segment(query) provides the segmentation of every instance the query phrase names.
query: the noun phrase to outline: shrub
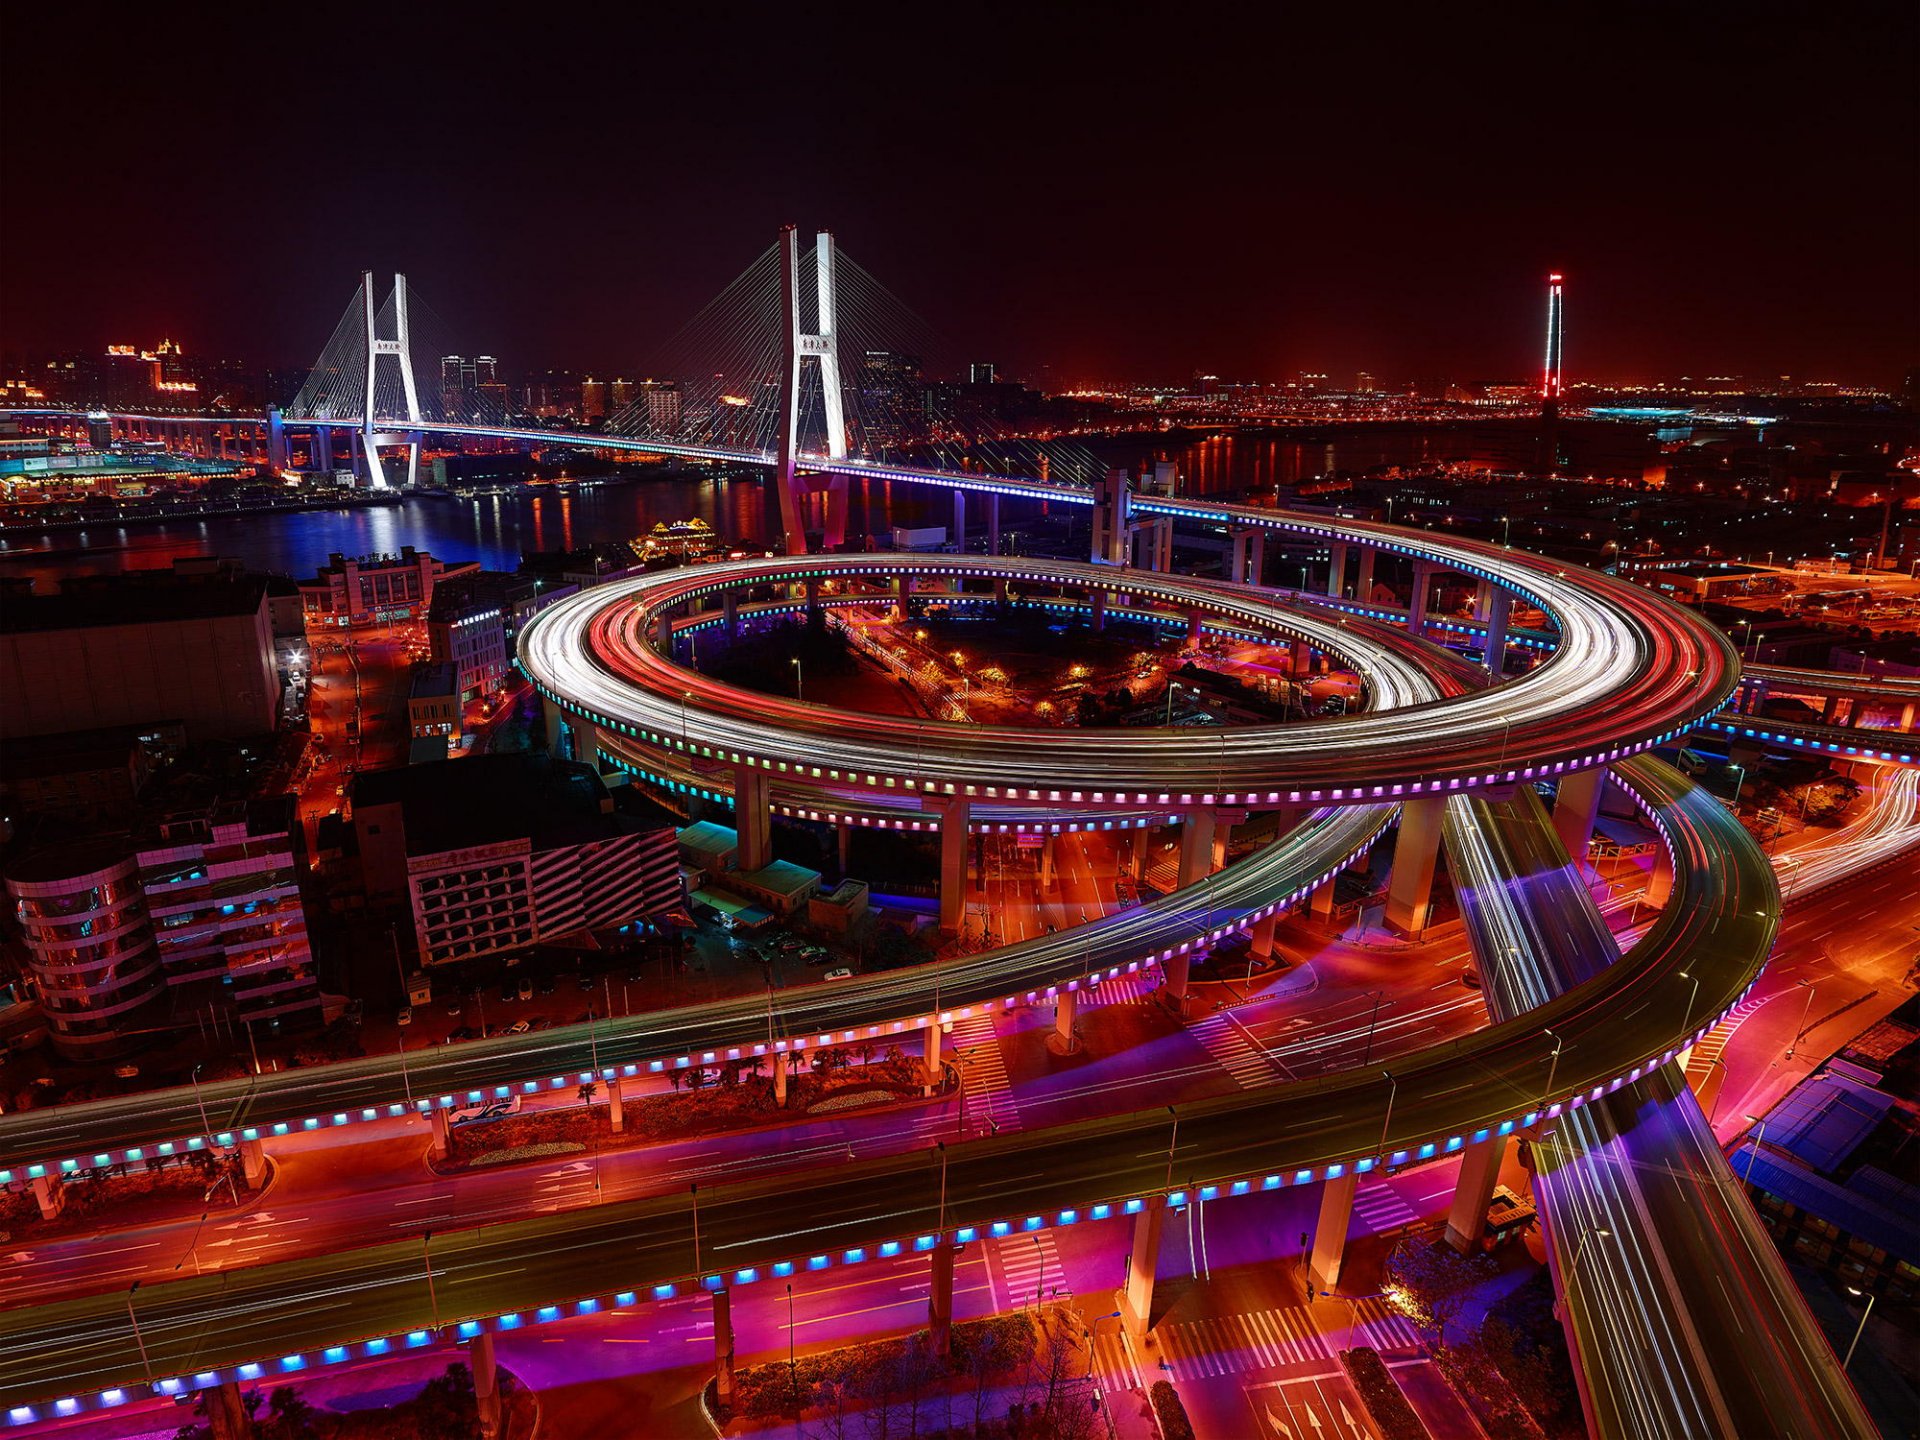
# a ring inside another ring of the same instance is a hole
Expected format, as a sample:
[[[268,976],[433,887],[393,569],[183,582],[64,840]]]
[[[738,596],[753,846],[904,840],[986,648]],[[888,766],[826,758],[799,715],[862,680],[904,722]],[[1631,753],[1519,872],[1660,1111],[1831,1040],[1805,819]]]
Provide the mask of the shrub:
[[[1347,1371],[1362,1402],[1385,1440],[1426,1440],[1427,1431],[1376,1351],[1367,1346],[1339,1351],[1339,1359]]]
[[[1195,1440],[1195,1432],[1179,1395],[1169,1381],[1162,1379],[1155,1382],[1151,1389],[1150,1396],[1164,1440]]]

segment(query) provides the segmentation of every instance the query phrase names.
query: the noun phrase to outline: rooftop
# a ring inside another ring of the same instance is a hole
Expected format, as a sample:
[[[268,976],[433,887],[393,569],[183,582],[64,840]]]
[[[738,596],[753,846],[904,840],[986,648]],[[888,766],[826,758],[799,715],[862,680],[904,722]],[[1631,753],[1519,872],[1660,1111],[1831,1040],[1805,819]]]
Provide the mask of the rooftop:
[[[8,594],[0,608],[0,633],[47,632],[72,629],[214,620],[252,615],[261,610],[266,592],[264,579],[254,576],[180,580],[163,571],[150,578],[137,572],[109,577],[90,577],[85,584],[67,584],[58,595],[26,596]]]
[[[656,828],[671,822],[665,811],[624,793],[617,810],[601,779],[587,765],[553,760],[542,751],[477,756],[361,773],[354,777],[352,795],[355,812],[382,805],[401,806],[409,855],[422,855],[525,838],[536,851],[596,839],[638,828]]]

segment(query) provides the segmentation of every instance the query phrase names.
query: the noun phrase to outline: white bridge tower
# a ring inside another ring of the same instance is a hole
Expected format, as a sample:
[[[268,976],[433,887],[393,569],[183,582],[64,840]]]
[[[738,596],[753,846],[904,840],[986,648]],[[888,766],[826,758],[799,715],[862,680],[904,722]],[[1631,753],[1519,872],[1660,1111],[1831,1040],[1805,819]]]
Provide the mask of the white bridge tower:
[[[814,332],[803,331],[799,308],[799,257],[796,226],[782,226],[780,237],[784,323],[784,378],[776,480],[788,554],[806,554],[805,495],[810,490],[824,490],[827,495],[824,547],[832,551],[844,545],[847,507],[847,478],[844,474],[802,475],[798,469],[799,423],[802,364],[811,357],[818,365],[826,422],[827,460],[844,460],[848,453],[835,320],[834,247],[830,232],[817,232],[815,250],[817,313]]]
[[[361,418],[360,439],[371,489],[390,489],[379,456],[380,447],[407,447],[407,487],[417,486],[423,417],[411,358],[406,277],[402,273],[394,276],[393,300],[396,332],[392,339],[379,337],[372,271],[365,271],[362,280],[362,298],[367,346],[364,414]],[[380,360],[389,355],[397,365],[404,398],[408,429],[396,431],[383,429],[384,419],[376,414]]]

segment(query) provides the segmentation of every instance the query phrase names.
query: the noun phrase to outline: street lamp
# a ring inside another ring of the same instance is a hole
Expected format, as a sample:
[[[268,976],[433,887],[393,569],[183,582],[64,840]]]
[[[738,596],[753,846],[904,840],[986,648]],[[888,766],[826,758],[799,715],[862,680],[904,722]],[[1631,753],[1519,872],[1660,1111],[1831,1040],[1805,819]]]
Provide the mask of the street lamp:
[[[803,668],[800,658],[794,657],[789,660],[795,672],[796,700],[804,703],[803,684]]]
[[[1798,1040],[1805,1031],[1808,1016],[1817,983],[1806,980],[1799,980],[1795,982],[1806,987],[1807,995],[1800,1024],[1790,1041],[1785,1058],[1790,1060],[1794,1057]]]
[[[1865,1295],[1867,1304],[1863,1313],[1842,1363],[1842,1370],[1845,1372],[1858,1345],[1877,1298],[1877,1294],[1867,1294],[1858,1288],[1848,1285],[1848,1292],[1857,1298]]]
[[[1387,1138],[1394,1101],[1397,1096],[1397,1079],[1387,1070],[1383,1068],[1381,1072],[1390,1084],[1390,1091],[1382,1128],[1380,1146],[1381,1163],[1384,1170],[1388,1162]]]
[[[1543,1033],[1553,1038],[1554,1043],[1545,1093],[1542,1103],[1543,1111],[1551,1100],[1557,1068],[1564,1041],[1550,1029],[1543,1029]]]
[[[1165,726],[1170,727],[1174,693],[1181,688],[1177,683],[1170,681],[1167,689],[1166,704]]]
[[[205,1062],[199,1062],[192,1068],[191,1078],[204,1134],[210,1145],[212,1142],[212,1131],[201,1093],[198,1076]]]
[[[1689,979],[1693,983],[1683,1025],[1683,1033],[1690,1033],[1693,1010],[1700,984],[1700,977],[1694,976],[1685,970],[1678,972],[1679,978]]]
[[[1363,1068],[1370,1064],[1371,1048],[1374,1039],[1377,1021],[1384,990],[1377,990],[1373,992],[1374,1000],[1365,1049],[1363,1056]]]
[[[681,699],[682,735],[683,751],[689,748],[688,704],[691,694],[690,689],[684,690]]]
[[[137,1279],[132,1284],[127,1295],[127,1310],[133,1335],[141,1358],[144,1375],[150,1387],[153,1382],[153,1372],[141,1332],[134,1306],[134,1296],[143,1282]]]
[[[1171,1192],[1174,1157],[1177,1141],[1178,1117],[1177,1112],[1172,1105],[1166,1107],[1172,1119],[1172,1128],[1170,1136],[1167,1161],[1167,1171],[1165,1188]]]
[[[1749,1124],[1758,1126],[1750,1149],[1743,1179],[1750,1188],[1753,1162],[1759,1148],[1764,1142],[1765,1120],[1752,1114],[1745,1114],[1744,1118]]]

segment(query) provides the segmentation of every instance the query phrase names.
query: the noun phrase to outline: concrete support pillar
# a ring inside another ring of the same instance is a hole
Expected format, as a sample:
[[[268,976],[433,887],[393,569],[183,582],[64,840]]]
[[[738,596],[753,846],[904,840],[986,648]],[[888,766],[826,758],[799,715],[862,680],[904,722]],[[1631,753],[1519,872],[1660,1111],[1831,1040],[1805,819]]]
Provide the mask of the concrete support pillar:
[[[1097,590],[1091,594],[1091,628],[1096,633],[1104,631],[1107,602],[1107,591]]]
[[[428,1112],[431,1134],[430,1157],[434,1159],[444,1159],[448,1152],[450,1140],[450,1126],[447,1110],[440,1108],[434,1108]]]
[[[606,1081],[609,1106],[609,1120],[611,1132],[615,1134],[624,1133],[624,1112],[621,1082],[619,1078],[613,1078]]]
[[[1385,913],[1386,924],[1403,935],[1418,936],[1426,928],[1431,902],[1431,891],[1441,837],[1445,797],[1435,796],[1403,803]]]
[[[1907,702],[1901,708],[1896,728],[1904,732],[1911,732],[1914,728],[1916,716],[1916,702]]]
[[[1471,1146],[1464,1152],[1446,1230],[1446,1240],[1458,1253],[1469,1254],[1478,1247],[1485,1234],[1487,1211],[1499,1175],[1508,1137],[1497,1136],[1479,1145]]]
[[[1198,611],[1188,613],[1186,642],[1189,647],[1195,647],[1201,643],[1203,626],[1203,617]]]
[[[996,556],[1001,553],[1000,529],[1000,506],[1001,496],[996,492],[990,492],[985,499],[987,534],[987,554]],[[1004,581],[999,581],[997,585],[1004,585]]]
[[[833,474],[827,482],[823,537],[823,548],[832,551],[844,549],[849,503],[849,481],[847,475]]]
[[[952,494],[953,504],[953,522],[951,538],[957,549],[964,554],[966,550],[967,522],[967,492],[962,489],[955,489]]]
[[[1428,562],[1416,561],[1413,568],[1413,579],[1409,602],[1408,632],[1417,636],[1425,634],[1428,601],[1432,580],[1437,568]]]
[[[1372,602],[1374,586],[1374,572],[1378,551],[1369,545],[1361,549],[1357,581],[1355,587],[1355,597],[1362,602]]]
[[[905,622],[909,613],[910,577],[901,574],[895,578],[895,603],[893,609],[893,619],[897,622]]]
[[[1344,1250],[1358,1182],[1358,1172],[1350,1168],[1339,1178],[1322,1182],[1319,1214],[1314,1232],[1308,1281],[1314,1289],[1332,1291],[1337,1287],[1344,1258]]]
[[[1041,848],[1040,887],[1042,892],[1052,891],[1055,884],[1055,855],[1057,836],[1050,834],[1044,838]]]
[[[1191,954],[1176,954],[1162,962],[1164,985],[1164,996],[1169,1006],[1178,1017],[1185,1018],[1189,1007],[1189,985],[1191,962]]]
[[[744,872],[757,871],[771,862],[771,819],[768,801],[768,779],[765,771],[742,764],[734,766],[734,802],[736,829],[736,851],[735,868]]]
[[[1144,880],[1151,841],[1151,826],[1141,825],[1133,831],[1130,845],[1129,872],[1135,881]]]
[[[950,1355],[955,1261],[955,1246],[944,1235],[931,1252],[931,1276],[928,1313],[931,1349],[934,1355],[944,1358]]]
[[[738,591],[729,589],[722,594],[722,606],[725,630],[729,637],[737,636],[739,617],[739,598]]]
[[[1152,1304],[1156,1270],[1166,1211],[1165,1196],[1151,1196],[1134,1216],[1133,1231],[1119,1307],[1124,1325],[1137,1344],[1152,1325]]]
[[[598,770],[601,735],[599,727],[576,716],[568,719],[568,727],[573,737],[572,744],[574,760]]]
[[[1250,929],[1251,953],[1258,958],[1268,958],[1273,952],[1273,941],[1277,916],[1269,915],[1256,922]]]
[[[967,851],[970,804],[965,798],[953,797],[945,800],[941,822],[941,869],[939,885],[940,926],[942,933],[953,934],[960,930],[966,907]]]
[[[806,610],[810,620],[817,612],[819,607],[819,580],[814,577],[807,577],[804,582],[804,591]]]
[[[256,1140],[241,1140],[238,1153],[241,1159],[244,1182],[249,1189],[258,1190],[266,1183],[269,1172],[262,1141]]]
[[[1063,989],[1056,995],[1056,1016],[1054,1033],[1048,1038],[1048,1047],[1053,1053],[1063,1055],[1075,1053],[1081,1047],[1074,1031],[1077,1012],[1077,992]]]
[[[496,1440],[503,1432],[503,1408],[498,1386],[498,1375],[493,1331],[483,1330],[468,1343],[468,1363],[473,1379],[480,1434],[483,1440]]]
[[[1337,877],[1329,876],[1313,889],[1310,897],[1309,904],[1310,913],[1317,918],[1324,920],[1330,918],[1333,913]]]
[[[836,821],[837,856],[840,873],[844,876],[849,862],[850,839],[852,827],[846,820]]]
[[[1476,583],[1472,612],[1472,619],[1483,623],[1490,617],[1492,598],[1496,588],[1490,580],[1478,579]]]
[[[784,1052],[771,1052],[768,1057],[773,1069],[774,1093],[777,1108],[784,1108],[787,1103],[789,1084],[789,1074],[788,1055]]]
[[[1607,767],[1596,766],[1562,778],[1558,784],[1552,819],[1555,830],[1576,866],[1584,863],[1607,780]]]
[[[1313,652],[1311,644],[1303,639],[1293,641],[1289,674],[1296,680],[1300,679],[1313,673]]]
[[[562,732],[564,717],[562,709],[551,699],[542,694],[541,702],[544,730],[548,752],[555,758],[561,758],[563,749]]]
[[[1513,594],[1503,587],[1495,587],[1489,601],[1486,619],[1487,632],[1483,649],[1485,663],[1491,677],[1497,682],[1503,675],[1509,625]]]
[[[65,1200],[65,1187],[57,1177],[42,1175],[31,1180],[31,1188],[37,1203],[41,1217],[47,1219],[55,1218],[63,1211]]]
[[[943,1033],[937,1013],[923,1029],[923,1095],[932,1095],[941,1083],[943,1076],[943,1064],[942,1057]]]
[[[1673,867],[1665,852],[1656,851],[1643,902],[1652,907],[1664,907],[1671,898],[1674,876]]]
[[[1834,722],[1841,702],[1841,697],[1835,695],[1827,698],[1821,710],[1820,723],[1828,726]]]
[[[712,1292],[717,1398],[724,1404],[730,1404],[735,1393],[734,1363],[735,1347],[733,1325],[731,1319],[729,1290],[723,1286]]]
[[[1196,807],[1189,810],[1182,825],[1178,879],[1181,888],[1195,883],[1212,872],[1213,848],[1216,820],[1214,812],[1207,807]]]
[[[1346,592],[1348,562],[1351,547],[1345,543],[1335,542],[1330,545],[1330,564],[1327,595],[1332,598],[1343,598]]]
[[[255,1433],[250,1413],[243,1398],[237,1381],[227,1381],[202,1392],[212,1440],[251,1440]]]

